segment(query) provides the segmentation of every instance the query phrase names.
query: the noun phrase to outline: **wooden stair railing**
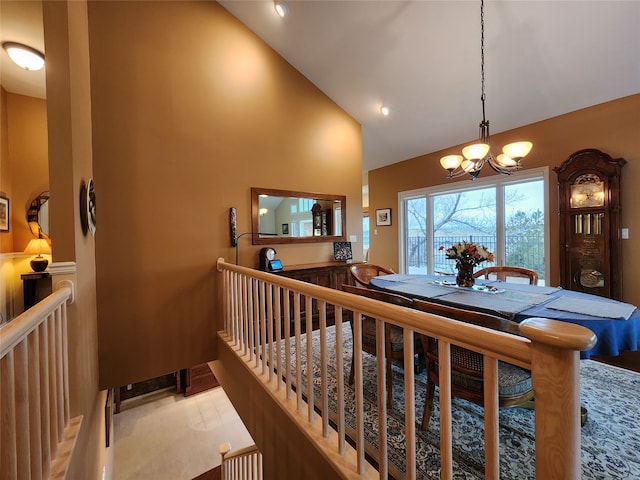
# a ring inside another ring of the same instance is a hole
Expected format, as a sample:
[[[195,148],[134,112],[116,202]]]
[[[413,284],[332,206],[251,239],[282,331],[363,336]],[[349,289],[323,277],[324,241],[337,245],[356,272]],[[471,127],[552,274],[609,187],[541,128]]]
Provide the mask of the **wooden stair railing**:
[[[387,431],[386,373],[383,362],[377,362],[378,447],[376,456],[377,472],[365,458],[362,353],[354,355],[355,428],[347,435],[345,428],[344,375],[336,375],[335,420],[329,422],[328,396],[327,359],[329,355],[336,359],[336,372],[343,372],[342,322],[335,322],[335,348],[327,345],[327,305],[331,305],[340,319],[344,310],[354,312],[353,350],[361,353],[362,316],[375,318],[379,335],[376,342],[378,358],[384,358],[384,323],[388,322],[403,329],[405,364],[411,364],[414,356],[413,335],[418,333],[438,339],[440,376],[440,479],[453,479],[450,345],[456,345],[481,353],[484,361],[485,478],[499,478],[498,397],[498,360],[530,370],[535,394],[535,461],[536,479],[578,480],[581,474],[580,455],[580,406],[579,351],[592,347],[596,340],[594,333],[578,325],[538,318],[527,319],[519,325],[520,337],[439,316],[227,263],[220,257],[216,266],[223,275],[224,331],[218,332],[222,348],[239,359],[244,366],[247,377],[269,393],[289,419],[314,445],[343,478],[387,478],[393,466],[388,461]],[[406,445],[404,478],[416,478],[416,455],[414,369],[405,369],[405,431]],[[313,355],[311,343],[303,340],[300,323],[306,322],[306,331],[311,333],[311,305],[317,305],[319,321],[319,350],[317,358]],[[312,366],[294,369],[291,365],[300,365],[303,356],[314,361]],[[279,460],[267,454],[265,466]],[[319,372],[319,383],[312,378],[314,370]]]
[[[262,480],[263,476],[262,463],[262,455],[256,446],[252,445],[232,452],[230,443],[224,443],[219,446],[218,450],[222,457],[221,470],[221,480]]]
[[[69,395],[67,321],[67,304],[73,302],[73,283],[67,280],[58,283],[58,290],[4,326],[0,330],[0,480],[19,480],[64,479],[82,422],[82,416],[70,418]]]

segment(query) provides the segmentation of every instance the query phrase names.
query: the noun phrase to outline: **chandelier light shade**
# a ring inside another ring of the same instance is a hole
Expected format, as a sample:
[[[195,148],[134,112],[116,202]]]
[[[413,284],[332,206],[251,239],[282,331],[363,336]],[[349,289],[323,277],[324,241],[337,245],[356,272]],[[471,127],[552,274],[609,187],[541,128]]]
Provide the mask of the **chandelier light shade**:
[[[531,151],[533,144],[528,141],[515,142],[504,146],[501,154],[496,157],[491,153],[489,123],[485,115],[485,102],[486,98],[485,91],[484,48],[484,0],[481,0],[481,10],[480,14],[481,24],[481,88],[482,120],[479,125],[479,136],[480,142],[466,146],[462,150],[462,155],[448,155],[441,158],[440,163],[443,168],[448,171],[447,178],[455,178],[468,173],[472,180],[477,178],[486,162],[497,173],[509,175],[521,168],[521,160]]]
[[[14,42],[4,42],[2,45],[13,62],[17,64],[21,68],[32,71],[36,71],[42,69],[45,63],[44,56],[41,52],[29,46]]]

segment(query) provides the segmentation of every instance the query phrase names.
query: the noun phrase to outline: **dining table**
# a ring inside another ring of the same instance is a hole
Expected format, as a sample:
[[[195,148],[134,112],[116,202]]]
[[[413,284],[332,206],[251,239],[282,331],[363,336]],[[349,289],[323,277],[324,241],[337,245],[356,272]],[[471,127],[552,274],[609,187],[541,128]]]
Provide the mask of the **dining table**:
[[[593,331],[598,339],[592,349],[580,352],[580,359],[587,359],[594,355],[618,356],[622,350],[637,351],[640,344],[640,311],[633,305],[607,298],[550,286],[533,285],[495,280],[477,279],[474,287],[458,287],[455,281],[455,276],[412,274],[391,274],[371,278],[369,287],[378,289],[412,298],[416,298],[436,303],[488,313],[519,322],[532,317],[547,318],[581,325]]]

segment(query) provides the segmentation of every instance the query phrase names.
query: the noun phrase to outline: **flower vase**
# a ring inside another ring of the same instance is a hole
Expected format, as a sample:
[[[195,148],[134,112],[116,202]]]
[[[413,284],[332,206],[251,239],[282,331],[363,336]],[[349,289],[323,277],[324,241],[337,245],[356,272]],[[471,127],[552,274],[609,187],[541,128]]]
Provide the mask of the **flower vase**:
[[[473,274],[474,265],[472,263],[460,261],[457,264],[458,271],[456,279],[456,284],[460,287],[474,287],[475,281]]]

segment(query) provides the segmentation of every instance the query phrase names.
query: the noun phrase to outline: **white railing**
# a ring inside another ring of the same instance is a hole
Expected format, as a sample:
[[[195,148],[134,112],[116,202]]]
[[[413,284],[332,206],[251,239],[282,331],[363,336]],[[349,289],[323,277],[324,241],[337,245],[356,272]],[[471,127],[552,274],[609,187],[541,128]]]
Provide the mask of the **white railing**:
[[[220,445],[218,450],[222,457],[221,466],[221,480],[262,480],[263,476],[262,469],[262,456],[258,449],[255,445],[250,446],[231,452],[231,446],[228,442]]]
[[[520,324],[520,337],[463,323],[442,317],[230,264],[219,258],[217,265],[223,276],[225,326],[221,338],[247,366],[258,382],[280,399],[282,408],[297,413],[291,417],[345,478],[387,478],[389,471],[387,437],[387,406],[384,386],[386,381],[383,361],[377,363],[378,473],[365,460],[364,410],[362,353],[355,355],[355,430],[347,433],[345,427],[345,390],[343,370],[343,323],[335,322],[335,348],[327,348],[327,308],[333,308],[334,319],[341,319],[344,312],[353,311],[355,319],[361,320],[363,315],[374,317],[378,323],[377,332],[384,336],[383,321],[404,328],[404,365],[413,365],[413,334],[418,333],[438,338],[440,349],[440,479],[453,478],[451,398],[449,394],[451,387],[449,350],[451,343],[484,354],[485,388],[485,478],[499,478],[498,395],[498,359],[531,370],[535,401],[535,467],[537,479],[561,478],[565,480],[580,479],[580,449],[579,351],[591,347],[595,341],[593,333],[584,327],[546,319],[528,319]],[[416,478],[416,423],[413,368],[406,368],[404,391],[406,447],[405,478]],[[312,332],[312,308],[319,321],[319,355],[313,356],[311,342],[304,342],[301,326],[304,320],[306,332]],[[327,362],[331,357],[336,359],[335,396],[334,418],[330,419]],[[354,321],[353,350],[361,353],[361,321]],[[383,358],[384,338],[377,338],[378,358]],[[314,368],[321,373],[319,385],[312,381]],[[306,362],[317,362],[303,370],[300,362],[306,357]]]
[[[73,284],[63,280],[61,288],[4,326],[0,330],[0,479],[8,480],[65,478],[68,465],[82,420],[81,416],[71,419],[69,408],[68,349],[67,340],[67,304],[72,300]]]

